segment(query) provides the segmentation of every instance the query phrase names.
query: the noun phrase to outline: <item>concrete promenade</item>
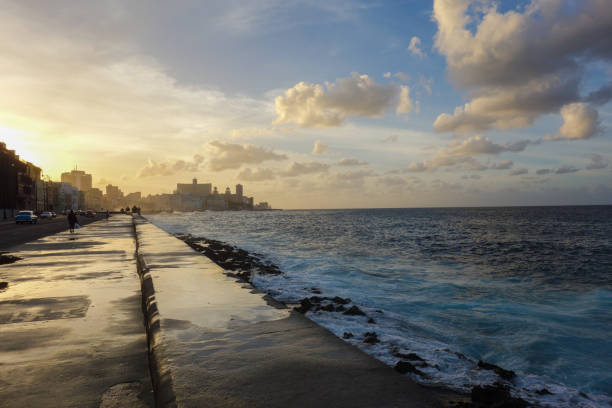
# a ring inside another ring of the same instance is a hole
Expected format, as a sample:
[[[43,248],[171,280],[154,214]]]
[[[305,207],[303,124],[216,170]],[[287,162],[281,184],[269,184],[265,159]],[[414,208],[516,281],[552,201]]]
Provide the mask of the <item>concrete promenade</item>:
[[[237,283],[235,279],[224,274],[221,268],[177,239],[141,219],[136,219],[139,260],[147,301],[152,357],[160,375],[155,380],[159,389],[159,406],[205,407],[443,407],[443,401],[456,396],[422,387],[380,362],[341,340],[303,316],[268,301],[248,284]]]
[[[140,284],[136,270],[135,249],[132,221],[130,216],[115,216],[107,221],[98,221],[78,230],[75,235],[63,232],[11,248],[11,254],[24,258],[14,263],[0,266],[0,281],[8,283],[8,287],[0,291],[0,407],[141,407],[154,406],[147,357],[147,345],[142,316]]]
[[[0,407],[14,407],[236,407],[441,407],[447,401],[461,399],[450,393],[422,387],[305,318],[257,292],[253,287],[225,274],[220,267],[179,240],[138,217],[117,215],[80,228],[75,235],[63,232],[11,248],[10,254],[23,259],[0,266],[0,282],[8,282],[8,287],[0,286]]]

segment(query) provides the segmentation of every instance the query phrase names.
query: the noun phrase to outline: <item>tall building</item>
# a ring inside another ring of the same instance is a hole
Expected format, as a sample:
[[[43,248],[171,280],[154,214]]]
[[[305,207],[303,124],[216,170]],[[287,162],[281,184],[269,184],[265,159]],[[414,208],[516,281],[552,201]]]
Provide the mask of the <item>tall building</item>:
[[[235,192],[236,196],[241,198],[243,195],[243,186],[241,184],[237,184],[235,187]]]
[[[16,155],[14,150],[8,150],[5,143],[0,142],[0,217],[5,219],[13,216],[16,211],[20,208],[17,202],[17,198],[19,186],[18,177],[19,173],[25,171],[25,164],[20,160],[18,155]]]
[[[66,172],[61,174],[61,181],[64,182],[69,183],[80,191],[86,191],[92,188],[92,175],[88,174],[84,171],[80,171],[75,169],[70,172]]]
[[[207,195],[211,194],[212,187],[211,183],[198,184],[197,179],[198,178],[194,178],[191,184],[183,183],[178,183],[176,192],[179,194]]]

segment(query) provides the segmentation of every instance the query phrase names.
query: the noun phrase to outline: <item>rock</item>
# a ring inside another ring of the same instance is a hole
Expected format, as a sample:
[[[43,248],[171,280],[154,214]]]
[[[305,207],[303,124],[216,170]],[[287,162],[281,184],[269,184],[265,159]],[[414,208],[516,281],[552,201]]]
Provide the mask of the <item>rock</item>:
[[[300,305],[293,310],[295,310],[300,313],[304,314],[310,310],[313,306],[313,305],[309,299],[307,298],[305,298],[301,300]]]
[[[541,395],[553,395],[553,393],[548,390],[549,389],[543,388],[539,390],[536,390],[535,392],[536,394]]]
[[[481,360],[478,363],[478,367],[487,370],[491,370],[495,372],[497,374],[503,379],[508,381],[513,379],[516,375],[514,371],[504,369],[496,365],[485,362]]]
[[[363,342],[369,344],[375,344],[380,342],[380,341],[377,336],[377,333],[375,332],[366,332],[364,336],[364,338]]]
[[[345,339],[349,339],[354,337],[354,335],[352,333],[348,332],[344,332],[343,334],[343,338]]]
[[[477,386],[472,389],[471,394],[472,403],[477,407],[513,408],[524,408],[528,406],[527,402],[520,398],[512,397],[508,387],[498,383],[491,385]]]
[[[335,297],[331,299],[334,303],[339,303],[337,304],[345,305],[351,302],[351,299],[347,298],[345,299],[338,296],[335,296]]]
[[[370,324],[375,324],[376,322],[373,318],[369,318],[367,322]]]
[[[342,314],[346,315],[355,316],[357,315],[364,316],[367,315],[360,309],[357,306],[353,305],[352,307],[347,310]]]
[[[429,376],[415,367],[413,364],[407,361],[400,361],[402,360],[398,361],[394,367],[395,370],[402,374],[411,373],[412,373],[416,374],[425,378],[428,378]]]
[[[338,312],[342,312],[346,310],[344,306],[342,305],[340,305],[336,307],[335,311]]]
[[[321,310],[329,312],[335,312],[336,310],[333,304],[328,304],[326,305],[321,307],[320,310]]]
[[[394,350],[393,355],[397,357],[414,361],[419,361],[424,362],[425,360],[416,354],[414,353],[407,353],[407,354],[396,351],[395,352]]]
[[[0,265],[5,264],[10,264],[22,259],[22,258],[16,256],[0,254]]]
[[[321,291],[319,289],[315,288],[311,288],[311,292],[317,294],[321,294]]]

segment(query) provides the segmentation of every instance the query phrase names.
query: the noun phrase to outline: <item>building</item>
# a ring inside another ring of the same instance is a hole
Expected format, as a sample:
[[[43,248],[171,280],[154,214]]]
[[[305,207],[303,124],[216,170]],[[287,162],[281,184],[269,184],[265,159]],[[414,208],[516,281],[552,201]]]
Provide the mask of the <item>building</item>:
[[[70,184],[65,182],[59,183],[58,196],[58,202],[57,211],[72,210],[78,209],[79,201],[79,193],[78,189]]]
[[[133,205],[139,206],[141,202],[142,198],[141,192],[132,192],[134,193],[130,193],[125,196],[124,201],[125,202],[127,206],[135,206]]]
[[[236,195],[237,196],[241,198],[242,198],[243,194],[243,186],[241,184],[237,184],[235,187]]]
[[[84,171],[80,171],[75,169],[70,172],[66,172],[61,174],[61,182],[69,183],[80,191],[86,191],[92,188],[92,175],[88,174]]]
[[[18,173],[25,171],[25,164],[20,160],[18,155],[16,155],[14,150],[8,150],[5,143],[0,142],[0,212],[0,217],[4,219],[12,217],[19,208],[17,203],[18,185]]]
[[[203,196],[207,196],[211,194],[212,183],[198,184],[197,180],[198,179],[194,178],[191,184],[186,184],[178,183],[176,193],[179,194],[190,194]]]
[[[104,208],[103,201],[104,201],[103,197],[103,193],[100,189],[96,188],[92,188],[84,192],[85,196],[85,202],[88,209],[97,210]]]
[[[22,166],[18,172],[17,185],[17,209],[37,211],[38,198],[37,195],[39,192],[37,188],[37,183],[40,179],[41,173],[41,169],[29,162],[23,162],[24,166]]]

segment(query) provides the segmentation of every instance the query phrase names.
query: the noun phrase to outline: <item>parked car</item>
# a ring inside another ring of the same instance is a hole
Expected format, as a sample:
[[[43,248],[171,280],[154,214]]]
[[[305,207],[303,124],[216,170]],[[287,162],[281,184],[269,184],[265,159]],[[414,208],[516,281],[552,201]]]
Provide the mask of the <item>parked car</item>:
[[[37,223],[38,218],[34,213],[33,211],[19,211],[19,212],[15,218],[16,224],[26,223],[35,224]]]
[[[57,216],[56,212],[52,211],[51,213],[53,218],[56,218]]]
[[[96,214],[95,212],[91,210],[87,210],[85,214],[86,217],[90,217],[93,218]]]
[[[51,212],[42,212],[38,217],[41,219],[51,219],[53,216]]]

